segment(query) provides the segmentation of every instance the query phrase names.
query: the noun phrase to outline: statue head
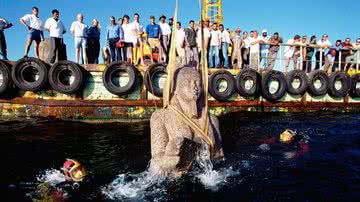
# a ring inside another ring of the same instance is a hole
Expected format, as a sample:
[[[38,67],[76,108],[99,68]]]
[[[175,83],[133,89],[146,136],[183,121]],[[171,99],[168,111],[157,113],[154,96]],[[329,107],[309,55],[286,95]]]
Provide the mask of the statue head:
[[[181,109],[191,118],[198,118],[200,113],[199,110],[203,107],[199,106],[202,92],[201,79],[200,73],[193,68],[185,66],[186,67],[179,68],[175,73],[174,91],[172,101],[177,101],[178,105],[180,105]]]

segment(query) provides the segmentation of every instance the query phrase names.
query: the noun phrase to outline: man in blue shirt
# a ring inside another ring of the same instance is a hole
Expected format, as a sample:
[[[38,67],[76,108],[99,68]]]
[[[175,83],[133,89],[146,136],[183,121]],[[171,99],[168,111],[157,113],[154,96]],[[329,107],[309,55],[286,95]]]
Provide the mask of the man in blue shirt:
[[[159,61],[157,62],[162,62],[161,59],[161,54],[162,56],[160,44],[161,30],[160,26],[155,23],[155,18],[156,17],[152,16],[150,18],[150,23],[146,28],[147,42],[150,47],[150,52],[151,62],[154,63],[153,56],[153,49],[156,48],[158,49],[159,53]]]
[[[113,15],[110,19],[110,25],[107,26],[106,37],[105,36],[106,42],[110,49],[111,59],[112,62],[116,61],[120,61],[122,59],[121,56],[120,48],[122,47],[116,47],[117,42],[121,42],[124,38],[124,34],[122,30],[119,26],[120,25],[115,24],[115,18]]]

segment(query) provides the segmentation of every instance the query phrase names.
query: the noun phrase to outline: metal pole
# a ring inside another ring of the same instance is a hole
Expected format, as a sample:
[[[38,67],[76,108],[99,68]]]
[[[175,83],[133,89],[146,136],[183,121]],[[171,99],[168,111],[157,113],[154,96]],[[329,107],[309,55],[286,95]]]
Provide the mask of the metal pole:
[[[342,52],[340,49],[339,51],[339,55],[338,68],[340,72],[341,70],[341,63],[342,59],[341,61],[342,54]]]
[[[301,67],[303,63],[303,47],[301,44],[300,49],[300,59],[298,67],[299,70],[301,70]]]
[[[279,69],[281,72],[282,68],[282,45],[280,45],[279,48],[279,55],[280,53],[279,58]]]
[[[319,68],[321,71],[322,66],[323,56],[323,50],[321,47],[320,52],[320,59]]]

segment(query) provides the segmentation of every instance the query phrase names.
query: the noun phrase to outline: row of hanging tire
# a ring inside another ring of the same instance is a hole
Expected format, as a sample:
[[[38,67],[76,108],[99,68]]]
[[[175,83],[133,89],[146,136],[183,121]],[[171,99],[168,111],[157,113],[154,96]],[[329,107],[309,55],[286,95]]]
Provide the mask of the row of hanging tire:
[[[274,102],[282,98],[286,92],[295,96],[304,94],[307,92],[314,96],[322,96],[328,93],[334,97],[344,97],[348,94],[352,97],[356,98],[360,97],[360,89],[355,86],[360,82],[360,74],[355,75],[350,78],[341,72],[333,73],[329,78],[324,71],[314,71],[308,75],[302,71],[296,69],[285,76],[282,72],[276,71],[271,71],[261,76],[259,73],[251,69],[241,70],[235,78],[229,71],[221,70],[212,73],[209,79],[209,92],[216,100],[223,101],[227,101],[237,92],[240,96],[248,98],[255,98],[262,96],[269,101]],[[80,66],[75,63],[68,61],[60,61],[49,67],[45,63],[38,59],[34,58],[22,58],[11,67],[6,63],[0,61],[0,71],[3,76],[3,80],[0,86],[0,95],[4,95],[7,90],[11,89],[13,84],[20,89],[28,91],[37,91],[45,89],[48,82],[53,90],[66,94],[73,94],[80,93],[86,77],[86,71]],[[103,73],[102,77],[105,88],[113,94],[120,96],[124,96],[132,93],[142,77],[134,66],[125,62],[114,62],[107,66]],[[155,84],[155,78],[166,74],[166,64],[158,63],[148,67],[144,77],[144,82],[148,91],[158,97],[162,97],[163,89]],[[126,72],[128,79],[126,85],[121,85],[112,79],[122,72]],[[277,81],[279,85],[275,93],[270,93],[270,85],[272,81]],[[218,88],[220,81],[226,82],[226,89],[222,91]],[[295,79],[298,79],[300,83],[299,87],[294,88],[292,84]],[[315,81],[320,80],[321,85],[319,89],[315,87]],[[341,88],[337,89],[334,84],[339,80],[341,83]],[[245,81],[250,81],[252,84],[250,88],[246,88]]]

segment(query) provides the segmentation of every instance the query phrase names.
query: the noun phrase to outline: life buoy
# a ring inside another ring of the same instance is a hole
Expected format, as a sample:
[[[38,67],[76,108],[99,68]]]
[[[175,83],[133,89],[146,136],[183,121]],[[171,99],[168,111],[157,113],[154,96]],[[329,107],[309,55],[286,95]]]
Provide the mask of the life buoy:
[[[245,97],[253,97],[257,98],[260,94],[261,82],[261,77],[259,73],[253,69],[246,69],[241,71],[240,71],[236,77],[236,89],[240,96]],[[247,86],[247,82],[253,84],[249,87]]]
[[[212,97],[219,101],[226,101],[234,94],[235,90],[235,80],[233,75],[229,72],[225,70],[219,70],[215,72],[210,75],[209,80],[209,92]],[[226,82],[226,88],[223,90],[219,88],[222,83],[220,82],[222,81]]]
[[[148,91],[154,95],[158,97],[163,97],[163,88],[159,85],[155,85],[156,81],[156,78],[160,78],[162,76],[167,74],[166,71],[166,64],[164,63],[157,63],[149,66],[145,73],[144,78],[145,85]]]
[[[304,95],[307,90],[309,85],[308,82],[308,78],[305,72],[300,70],[293,70],[288,73],[286,77],[288,78],[286,79],[287,85],[287,92],[292,95]],[[298,87],[294,87],[294,85],[293,84],[295,80],[298,80],[300,84]]]
[[[349,79],[344,72],[336,72],[334,74],[333,72],[329,78],[329,86],[328,90],[330,95],[334,97],[344,97],[348,94],[350,87],[349,83]],[[341,88],[339,89],[336,88],[336,82],[339,81],[341,82]]]
[[[283,73],[279,71],[271,70],[263,75],[262,80],[262,94],[264,98],[268,101],[273,102],[275,102],[282,98],[285,95],[287,87],[286,81],[285,77]],[[273,81],[277,81],[278,82],[278,86],[277,90],[273,93],[271,91],[270,86]]]
[[[30,91],[37,91],[39,90],[47,83],[48,79],[48,70],[44,62],[43,63],[40,59],[29,57],[24,57],[16,62],[12,68],[11,73],[12,79],[15,85],[19,88],[23,90]]]
[[[103,73],[103,82],[106,89],[113,94],[120,96],[128,95],[130,93],[134,90],[136,82],[136,73],[135,68],[132,64],[122,61],[116,61],[107,66]],[[122,73],[128,74],[127,75],[128,80],[126,84],[121,84],[121,82],[120,78]],[[118,77],[118,79],[114,80],[115,77]]]
[[[2,76],[2,82],[0,82],[0,96],[6,95],[5,94],[10,87],[12,82],[11,81],[11,74],[10,70],[8,66],[5,62],[1,61],[0,62],[0,73]]]
[[[360,74],[356,74],[352,76],[350,80],[351,80],[351,84],[349,94],[352,98],[360,98],[360,87],[357,87],[357,84],[360,83]]]
[[[79,89],[83,86],[84,80],[83,70],[80,67],[80,66],[73,62],[67,61],[59,61],[52,66],[49,71],[49,82],[53,89],[61,93],[68,94],[73,94],[79,91]]]
[[[316,96],[323,96],[327,94],[328,90],[329,83],[329,79],[327,75],[324,71],[320,70],[316,70],[312,72],[311,72],[309,76],[309,86],[308,90],[311,95]],[[315,85],[317,80],[319,80],[321,84],[321,85],[318,89]]]

